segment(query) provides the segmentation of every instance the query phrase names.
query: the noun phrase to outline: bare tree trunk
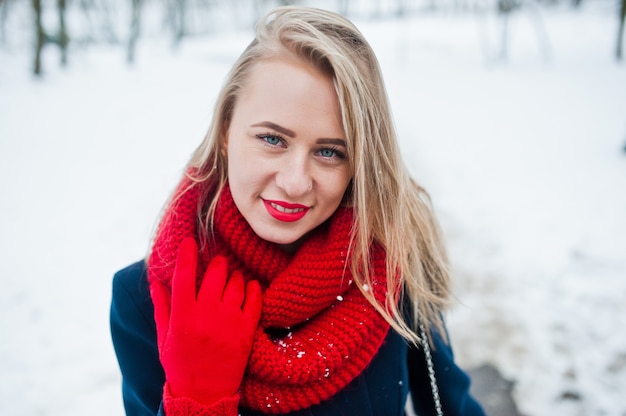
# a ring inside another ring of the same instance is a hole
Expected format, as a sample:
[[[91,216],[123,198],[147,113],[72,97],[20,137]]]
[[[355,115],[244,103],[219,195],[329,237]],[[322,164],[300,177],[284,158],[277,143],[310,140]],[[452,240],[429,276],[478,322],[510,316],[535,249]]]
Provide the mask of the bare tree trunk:
[[[404,17],[406,14],[407,10],[407,6],[405,1],[403,0],[397,0],[396,5],[397,6],[396,11],[396,16],[400,17]]]
[[[509,27],[510,21],[512,14],[519,6],[518,0],[497,0],[497,11],[498,13],[502,31],[501,34],[501,45],[500,54],[499,58],[503,61],[507,61],[508,57],[509,35]]]
[[[178,46],[182,39],[186,33],[185,17],[186,11],[186,0],[176,0],[175,5],[175,10],[173,18],[174,44],[174,46]]]
[[[100,15],[103,22],[102,24],[104,33],[107,39],[111,43],[118,43],[118,36],[116,32],[112,23],[112,19],[110,13],[110,5],[108,2],[101,4],[100,10]]]
[[[87,26],[91,28],[89,37],[98,38],[101,30],[106,42],[117,44],[119,40],[116,32],[112,25],[110,13],[110,2],[101,2],[98,5],[95,0],[80,0],[79,6],[86,22]]]
[[[61,63],[64,67],[67,63],[67,46],[69,42],[69,38],[66,27],[65,20],[66,0],[57,0],[57,6],[59,22],[59,30],[57,40],[59,46],[61,50]]]
[[[35,43],[35,54],[33,71],[35,75],[41,75],[42,71],[42,67],[41,58],[42,51],[45,41],[45,35],[42,24],[42,9],[41,0],[32,0],[32,6],[34,14],[35,20],[35,32],[36,36]]]
[[[621,61],[622,57],[622,52],[623,36],[625,24],[626,16],[626,0],[622,0],[621,3],[620,17],[620,21],[618,30],[618,34],[616,50],[616,59]]]
[[[506,62],[508,55],[509,29],[509,21],[512,11],[511,2],[507,0],[498,0],[498,9],[499,21],[501,25],[501,31],[500,48],[499,59]]]
[[[527,2],[531,9],[529,17],[532,21],[537,37],[538,45],[542,55],[545,60],[549,60],[552,54],[551,50],[552,50],[549,39],[548,34],[543,23],[542,17],[537,3],[533,2]]]
[[[135,53],[136,43],[139,36],[140,30],[141,6],[142,0],[132,0],[132,12],[130,32],[127,51],[127,62],[131,65],[134,61],[135,57]]]
[[[509,30],[509,26],[510,12],[506,12],[502,14],[501,21],[502,26],[501,39],[501,45],[500,56],[499,56],[502,61],[506,61],[508,57],[508,52]]]
[[[8,0],[0,0],[0,43],[4,43],[6,39],[6,21],[8,14]]]

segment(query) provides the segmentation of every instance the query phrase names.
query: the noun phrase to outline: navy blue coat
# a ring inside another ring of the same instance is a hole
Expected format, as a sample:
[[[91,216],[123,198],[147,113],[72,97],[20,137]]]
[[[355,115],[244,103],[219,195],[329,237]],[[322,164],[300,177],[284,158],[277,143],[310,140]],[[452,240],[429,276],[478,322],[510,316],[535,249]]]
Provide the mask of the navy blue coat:
[[[122,391],[127,416],[164,415],[161,403],[164,373],[159,360],[156,338],[156,329],[144,261],[132,264],[114,275],[110,318],[112,338],[122,375]],[[416,413],[421,416],[436,415],[423,352],[411,346],[394,331],[390,330],[383,345],[368,367],[343,390],[330,399],[316,406],[288,414],[295,416],[337,416],[341,415],[360,416],[402,416],[410,392]],[[454,362],[452,349],[435,333],[433,357],[436,376],[445,415],[484,416],[481,406],[469,394],[470,379]],[[240,415],[245,416],[262,414],[240,407]]]

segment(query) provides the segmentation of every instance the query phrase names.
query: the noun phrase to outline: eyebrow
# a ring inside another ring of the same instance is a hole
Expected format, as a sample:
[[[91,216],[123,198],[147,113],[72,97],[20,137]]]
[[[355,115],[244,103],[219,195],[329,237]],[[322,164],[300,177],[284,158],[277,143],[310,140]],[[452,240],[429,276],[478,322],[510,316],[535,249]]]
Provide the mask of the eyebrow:
[[[289,129],[272,122],[268,121],[264,121],[252,125],[252,127],[266,127],[275,130],[292,138],[296,138],[296,133]],[[344,139],[336,138],[320,138],[315,141],[319,144],[328,144],[342,146],[347,148],[347,144]]]
[[[257,123],[252,125],[252,127],[265,127],[270,128],[288,136],[292,138],[296,136],[295,132],[287,128],[281,126],[269,121],[262,121],[264,122]]]
[[[316,141],[319,144],[326,144],[342,146],[342,147],[347,148],[347,145],[345,140],[337,138],[321,138]]]

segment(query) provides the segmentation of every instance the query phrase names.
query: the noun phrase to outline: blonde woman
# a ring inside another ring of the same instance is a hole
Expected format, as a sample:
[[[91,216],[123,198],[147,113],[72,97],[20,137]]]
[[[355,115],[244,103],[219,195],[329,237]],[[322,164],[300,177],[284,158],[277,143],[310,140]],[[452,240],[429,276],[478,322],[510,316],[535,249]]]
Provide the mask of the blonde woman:
[[[123,396],[127,414],[208,415],[402,415],[410,392],[417,414],[483,415],[482,409],[469,394],[469,379],[454,363],[441,318],[449,293],[449,275],[444,249],[424,191],[409,176],[401,160],[380,69],[374,53],[359,31],[340,15],[316,9],[287,7],[274,10],[259,23],[256,36],[234,65],[219,96],[209,132],[192,157],[162,217],[148,258],[115,274],[111,316],[112,336],[123,378]]]

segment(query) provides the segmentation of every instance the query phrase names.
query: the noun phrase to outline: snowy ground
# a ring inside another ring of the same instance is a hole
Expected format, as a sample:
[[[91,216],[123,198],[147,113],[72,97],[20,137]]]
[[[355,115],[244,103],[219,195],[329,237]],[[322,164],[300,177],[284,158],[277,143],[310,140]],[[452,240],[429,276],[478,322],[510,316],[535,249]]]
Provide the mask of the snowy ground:
[[[488,14],[420,13],[404,20],[358,21],[380,56],[406,159],[417,177],[430,191],[448,240],[455,272],[458,303],[448,318],[459,361],[468,368],[490,361],[515,383],[514,395],[522,412],[528,415],[626,415],[626,274],[626,98],[626,65],[614,62],[612,55],[617,24],[614,2],[599,1],[578,11],[565,8],[521,11],[511,20],[508,62],[499,61],[494,17]],[[61,71],[53,48],[45,52],[47,75],[40,81],[29,77],[29,55],[18,51],[0,52],[0,260],[0,415],[121,415],[120,379],[108,332],[111,274],[143,256],[160,209],[208,124],[214,97],[230,64],[250,38],[250,32],[228,33],[185,42],[175,55],[163,41],[142,42],[135,68],[125,66],[121,49],[99,47],[71,55],[71,67]],[[548,45],[537,42],[539,15]]]

